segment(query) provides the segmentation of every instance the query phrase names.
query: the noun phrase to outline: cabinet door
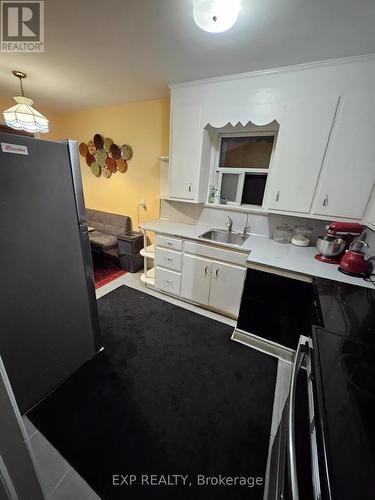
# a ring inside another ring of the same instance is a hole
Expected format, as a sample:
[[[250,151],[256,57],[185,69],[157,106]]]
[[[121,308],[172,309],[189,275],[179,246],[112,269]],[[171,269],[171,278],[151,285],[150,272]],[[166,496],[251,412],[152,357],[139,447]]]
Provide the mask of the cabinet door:
[[[201,126],[201,109],[197,107],[176,107],[172,110],[171,123],[170,167],[170,197],[189,199],[194,200],[198,195],[198,184],[201,161],[203,130]]]
[[[328,96],[326,97],[312,97],[290,101],[281,121],[271,168],[270,178],[271,184],[269,196],[269,209],[305,213],[310,213],[313,198],[321,168],[338,101],[338,96]]]
[[[375,229],[375,192],[374,192],[366,211],[365,217],[364,218],[363,223],[369,226],[373,229]]]
[[[315,200],[313,212],[320,215],[358,219],[362,219],[370,195],[375,178],[375,146],[374,133],[375,105],[375,93],[358,93],[344,96],[340,103],[335,125],[333,129],[324,164],[322,175]]]
[[[208,303],[210,284],[212,265],[212,261],[197,256],[187,255],[183,255],[182,279],[181,292],[181,296],[189,300],[202,304],[207,305]]]
[[[212,269],[211,286],[209,298],[209,305],[229,314],[233,316],[238,316],[246,270],[246,269],[233,265],[216,262],[212,262]]]

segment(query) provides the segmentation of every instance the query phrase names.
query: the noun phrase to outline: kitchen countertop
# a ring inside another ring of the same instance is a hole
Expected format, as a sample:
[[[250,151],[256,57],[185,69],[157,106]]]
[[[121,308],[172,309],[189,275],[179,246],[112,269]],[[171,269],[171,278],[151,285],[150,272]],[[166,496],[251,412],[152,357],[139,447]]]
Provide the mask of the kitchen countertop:
[[[317,261],[314,257],[318,252],[315,246],[305,247],[298,247],[291,244],[284,244],[278,243],[268,237],[251,234],[247,240],[240,247],[231,245],[220,244],[220,246],[225,246],[234,250],[249,253],[246,261],[249,267],[253,264],[260,265],[302,274],[314,277],[318,277],[368,288],[374,289],[374,285],[370,282],[367,282],[362,279],[349,276],[338,271],[338,266]],[[213,227],[211,226],[195,225],[176,222],[162,219],[145,222],[140,225],[142,229],[172,236],[180,237],[199,241],[208,245],[213,244],[209,241],[198,237],[203,233]]]

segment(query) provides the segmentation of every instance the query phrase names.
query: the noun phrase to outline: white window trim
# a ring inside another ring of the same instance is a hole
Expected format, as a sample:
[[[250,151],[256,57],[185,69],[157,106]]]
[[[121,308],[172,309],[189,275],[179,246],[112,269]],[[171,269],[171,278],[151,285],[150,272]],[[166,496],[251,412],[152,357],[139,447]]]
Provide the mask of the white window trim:
[[[215,206],[214,204],[208,203],[208,199],[210,194],[211,186],[214,186],[221,194],[222,180],[223,174],[239,174],[240,176],[237,188],[236,198],[236,202],[228,202],[227,205],[216,205],[223,207],[227,206],[248,208],[250,211],[253,207],[259,210],[263,210],[267,192],[267,182],[265,188],[263,200],[263,205],[253,205],[241,204],[243,190],[245,177],[245,174],[263,174],[268,176],[273,157],[278,134],[278,130],[272,131],[237,132],[218,133],[217,140],[213,147],[213,151],[211,164],[210,183],[207,196],[207,204],[210,206]],[[274,141],[268,168],[231,168],[219,167],[222,139],[228,137],[258,137],[261,136],[274,136]]]
[[[236,199],[235,201],[229,201],[228,200],[227,205],[236,206],[240,206],[241,204],[242,194],[244,183],[245,173],[241,171],[236,172],[232,172],[231,169],[226,169],[230,171],[223,171],[223,169],[220,169],[219,173],[218,182],[218,187],[219,193],[221,193],[222,181],[223,174],[230,174],[239,175],[239,178],[237,186]]]

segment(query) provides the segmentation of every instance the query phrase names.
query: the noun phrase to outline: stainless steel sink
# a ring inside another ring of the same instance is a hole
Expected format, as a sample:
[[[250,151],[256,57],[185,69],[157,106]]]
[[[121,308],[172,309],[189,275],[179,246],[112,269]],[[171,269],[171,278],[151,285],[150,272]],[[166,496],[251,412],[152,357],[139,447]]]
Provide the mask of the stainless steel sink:
[[[216,243],[227,244],[233,245],[240,246],[247,240],[248,236],[244,236],[242,233],[230,232],[226,230],[212,229],[199,236],[199,238],[209,240]]]

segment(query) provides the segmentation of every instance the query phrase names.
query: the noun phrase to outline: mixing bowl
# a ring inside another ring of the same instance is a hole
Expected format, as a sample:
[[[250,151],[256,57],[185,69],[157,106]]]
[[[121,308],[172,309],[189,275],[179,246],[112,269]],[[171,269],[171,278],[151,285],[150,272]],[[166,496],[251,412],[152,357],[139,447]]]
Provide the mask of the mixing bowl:
[[[345,240],[339,237],[324,235],[326,236],[319,236],[316,243],[316,246],[319,252],[323,257],[330,258],[335,257],[341,254],[345,248],[346,244]]]

